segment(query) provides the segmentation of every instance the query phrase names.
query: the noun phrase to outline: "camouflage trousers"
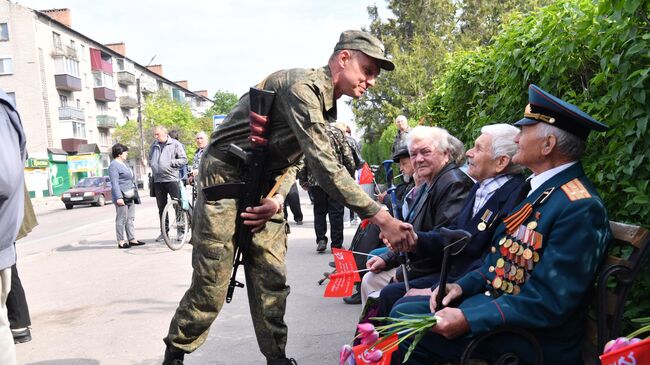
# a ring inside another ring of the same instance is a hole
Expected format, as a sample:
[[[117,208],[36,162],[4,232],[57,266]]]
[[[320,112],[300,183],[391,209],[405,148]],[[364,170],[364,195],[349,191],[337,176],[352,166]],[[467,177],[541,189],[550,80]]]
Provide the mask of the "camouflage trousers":
[[[168,335],[164,340],[167,345],[189,353],[197,349],[207,338],[209,329],[221,310],[225,299],[231,274],[234,251],[233,237],[235,232],[236,210],[236,200],[224,199],[217,201],[206,201],[202,193],[198,193],[197,206],[194,211],[192,241],[193,246],[192,259],[193,272],[191,285],[184,295],[171,322]],[[259,347],[263,355],[269,360],[285,358],[285,350],[288,329],[284,321],[286,299],[290,290],[286,283],[285,258],[287,247],[286,223],[281,212],[267,222],[265,229],[254,235],[252,244],[249,248],[244,268],[250,310]],[[204,155],[201,165],[202,186],[222,183],[232,178],[232,168],[218,160],[212,160]],[[212,175],[204,174],[203,170],[220,172]],[[235,291],[236,296],[242,292]]]

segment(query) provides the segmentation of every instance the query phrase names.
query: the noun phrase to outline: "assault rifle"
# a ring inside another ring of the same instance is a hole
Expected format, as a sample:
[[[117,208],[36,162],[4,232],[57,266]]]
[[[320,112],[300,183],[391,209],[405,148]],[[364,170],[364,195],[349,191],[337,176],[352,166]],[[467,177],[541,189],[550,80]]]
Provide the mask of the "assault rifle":
[[[251,134],[248,138],[252,147],[250,151],[245,151],[239,146],[231,144],[224,152],[231,157],[236,159],[246,167],[243,181],[221,184],[204,188],[203,192],[208,200],[217,200],[226,198],[238,199],[235,236],[235,251],[233,261],[233,268],[226,297],[226,303],[231,302],[235,287],[243,288],[244,284],[236,280],[236,276],[239,265],[244,264],[246,260],[247,251],[252,241],[253,234],[250,227],[243,224],[244,219],[240,215],[248,207],[254,207],[259,205],[262,196],[268,188],[269,177],[266,172],[267,156],[266,148],[268,144],[267,136],[269,119],[269,115],[275,96],[275,92],[250,87],[249,95],[250,103],[250,124]]]

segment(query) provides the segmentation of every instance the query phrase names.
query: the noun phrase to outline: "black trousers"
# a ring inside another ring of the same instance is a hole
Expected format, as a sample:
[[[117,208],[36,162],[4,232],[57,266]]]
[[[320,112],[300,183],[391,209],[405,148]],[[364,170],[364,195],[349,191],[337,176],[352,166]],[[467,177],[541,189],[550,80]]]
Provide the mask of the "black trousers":
[[[406,288],[404,282],[398,282],[389,284],[381,290],[379,300],[379,310],[378,317],[388,317],[395,303],[402,298],[403,298],[406,293]],[[410,288],[424,289],[436,286],[439,280],[439,273],[434,273],[424,276],[409,280]]]
[[[314,224],[317,242],[322,239],[327,240],[327,227],[326,216],[329,216],[331,236],[331,247],[336,248],[342,247],[343,241],[343,225],[344,205],[329,197],[327,193],[323,189],[318,186],[314,186],[309,188],[312,193],[314,200]]]
[[[158,209],[159,217],[159,222],[162,215],[163,211],[168,202],[168,194],[173,198],[181,199],[180,198],[179,182],[154,182],[155,188],[155,193],[156,201]],[[164,229],[166,233],[169,229],[168,221],[166,220]],[[178,211],[176,213],[178,219]],[[161,233],[163,228],[161,225]]]
[[[11,291],[7,297],[6,306],[7,304],[8,317],[10,324],[10,328],[15,329],[23,328],[31,325],[29,310],[26,299],[24,290],[22,284],[18,275],[17,266],[15,263],[11,268]]]
[[[289,207],[293,215],[294,221],[298,222],[303,220],[303,214],[301,209],[300,200],[299,194],[297,189],[297,185],[294,183],[285,199],[284,212],[285,221],[288,218],[287,207]]]

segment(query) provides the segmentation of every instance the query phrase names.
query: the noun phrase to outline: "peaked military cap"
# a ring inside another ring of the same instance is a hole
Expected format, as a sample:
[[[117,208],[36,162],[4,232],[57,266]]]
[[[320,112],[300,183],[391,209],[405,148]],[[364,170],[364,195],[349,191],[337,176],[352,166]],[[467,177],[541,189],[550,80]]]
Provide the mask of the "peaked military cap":
[[[533,125],[541,122],[549,124],[564,130],[578,137],[583,140],[587,139],[588,135],[591,130],[600,131],[606,131],[610,128],[606,125],[597,121],[574,105],[564,101],[552,95],[532,83],[529,87],[529,104],[525,107],[524,118],[514,124],[518,126],[529,125]]]
[[[339,40],[334,49],[335,52],[341,50],[357,50],[362,52],[368,56],[377,60],[379,63],[380,68],[390,71],[395,70],[395,65],[385,55],[385,49],[383,43],[377,38],[371,34],[360,30],[348,30],[341,33]]]
[[[401,146],[396,152],[393,156],[393,161],[397,163],[399,163],[400,159],[404,157],[409,157],[410,155],[408,150],[406,146]]]

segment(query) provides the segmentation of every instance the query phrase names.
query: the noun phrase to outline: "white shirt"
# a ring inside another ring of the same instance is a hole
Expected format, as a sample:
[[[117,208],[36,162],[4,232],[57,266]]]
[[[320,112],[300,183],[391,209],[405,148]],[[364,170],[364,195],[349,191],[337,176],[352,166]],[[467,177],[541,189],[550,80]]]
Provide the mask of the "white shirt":
[[[530,178],[531,188],[530,193],[529,191],[528,196],[547,181],[554,176],[570,167],[579,161],[573,161],[568,163],[567,163],[545,171],[538,175],[534,175]]]

